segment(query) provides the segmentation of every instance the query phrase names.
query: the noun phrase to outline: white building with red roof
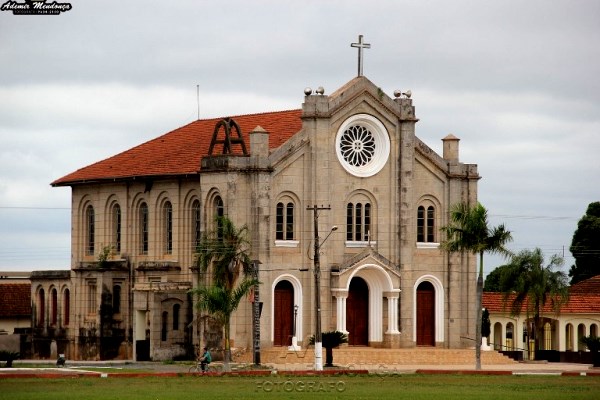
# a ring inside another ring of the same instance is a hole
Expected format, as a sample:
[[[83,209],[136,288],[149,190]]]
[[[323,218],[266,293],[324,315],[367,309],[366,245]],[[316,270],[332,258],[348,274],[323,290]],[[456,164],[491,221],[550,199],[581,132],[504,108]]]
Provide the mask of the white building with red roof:
[[[582,281],[570,287],[570,293],[568,302],[560,308],[559,312],[553,311],[548,303],[543,309],[542,315],[543,336],[541,340],[543,350],[554,350],[562,352],[576,351],[585,351],[586,347],[580,341],[583,336],[598,336],[600,324],[600,275]],[[483,307],[489,311],[491,324],[490,344],[495,350],[518,351],[529,351],[527,328],[533,318],[531,314],[527,315],[527,304],[524,304],[520,314],[514,315],[511,311],[511,298],[497,292],[483,292]]]

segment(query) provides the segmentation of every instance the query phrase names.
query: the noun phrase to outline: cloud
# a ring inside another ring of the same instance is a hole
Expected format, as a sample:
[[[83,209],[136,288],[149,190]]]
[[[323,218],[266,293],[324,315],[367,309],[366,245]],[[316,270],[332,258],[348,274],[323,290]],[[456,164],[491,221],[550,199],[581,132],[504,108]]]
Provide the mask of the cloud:
[[[25,251],[9,260],[1,256],[14,246],[32,249],[31,264],[40,269],[35,251],[51,241],[54,248],[69,248],[69,227],[52,238],[36,231],[66,226],[53,219],[51,210],[21,214],[22,222],[16,223],[14,206],[70,208],[70,190],[50,187],[48,183],[72,171],[125,150],[195,120],[198,113],[197,84],[201,118],[300,108],[305,87],[324,86],[328,94],[356,76],[356,50],[349,46],[362,33],[371,47],[365,54],[365,75],[390,96],[395,89],[412,90],[418,118],[417,135],[436,151],[441,152],[441,139],[450,132],[460,138],[461,161],[478,164],[480,174],[479,197],[496,221],[514,225],[516,247],[542,245],[549,249],[568,246],[577,221],[589,203],[600,199],[598,182],[600,138],[600,45],[600,1],[456,1],[448,3],[433,1],[326,1],[308,0],[297,3],[273,1],[169,2],[104,0],[73,3],[73,9],[57,18],[24,18],[0,11],[0,157],[0,240],[0,269],[28,265]],[[22,236],[11,235],[14,223],[20,225]],[[565,219],[523,218],[514,216],[569,217]],[[67,249],[62,263],[70,263]]]

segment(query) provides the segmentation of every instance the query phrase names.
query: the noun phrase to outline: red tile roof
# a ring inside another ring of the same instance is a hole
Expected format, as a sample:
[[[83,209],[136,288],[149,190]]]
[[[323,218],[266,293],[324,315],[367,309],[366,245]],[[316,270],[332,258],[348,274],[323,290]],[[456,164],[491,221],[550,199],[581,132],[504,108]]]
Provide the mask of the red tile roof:
[[[67,186],[73,184],[95,181],[121,179],[133,177],[164,176],[198,174],[200,167],[200,161],[202,157],[207,156],[215,126],[222,118],[215,118],[195,121],[133,148],[111,157],[80,169],[52,182],[52,186]],[[301,116],[303,110],[289,110],[285,111],[236,116],[232,117],[240,127],[246,146],[249,152],[249,133],[259,125],[269,133],[269,146],[271,150],[280,146],[300,130],[302,126]],[[220,135],[224,134],[222,129]]]
[[[0,283],[0,318],[22,317],[31,315],[32,310],[31,307],[31,283]]]
[[[570,291],[571,293],[592,294],[600,294],[600,275],[598,275],[580,282],[571,286]]]
[[[568,303],[562,306],[560,310],[560,314],[579,313],[591,313],[600,314],[600,293],[588,294],[571,293]],[[487,308],[489,312],[506,313],[510,313],[511,311],[512,295],[504,302],[504,293],[492,292],[484,292],[482,301],[483,307]],[[548,303],[543,309],[543,313],[548,315],[555,313]],[[526,305],[524,305],[521,312],[523,315],[526,311]]]

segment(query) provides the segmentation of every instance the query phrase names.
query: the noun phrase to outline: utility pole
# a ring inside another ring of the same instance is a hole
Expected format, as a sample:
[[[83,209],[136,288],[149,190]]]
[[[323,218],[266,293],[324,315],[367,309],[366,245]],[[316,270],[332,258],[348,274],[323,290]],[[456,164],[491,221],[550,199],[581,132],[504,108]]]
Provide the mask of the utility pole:
[[[259,366],[261,362],[260,355],[260,316],[261,312],[260,307],[259,285],[257,283],[253,289],[252,309],[253,327],[253,333],[252,337],[253,341],[253,359],[254,365]],[[259,273],[259,264],[262,263],[258,260],[253,260],[252,263],[253,267],[252,271],[254,280],[258,281]]]
[[[315,296],[315,344],[314,367],[317,372],[323,370],[322,351],[321,313],[320,290],[320,247],[326,240],[333,231],[337,230],[337,226],[333,227],[323,242],[323,243],[320,243],[318,224],[318,212],[322,210],[331,210],[330,206],[326,207],[314,205],[306,208],[313,211],[314,227],[314,274],[315,286],[314,290]]]

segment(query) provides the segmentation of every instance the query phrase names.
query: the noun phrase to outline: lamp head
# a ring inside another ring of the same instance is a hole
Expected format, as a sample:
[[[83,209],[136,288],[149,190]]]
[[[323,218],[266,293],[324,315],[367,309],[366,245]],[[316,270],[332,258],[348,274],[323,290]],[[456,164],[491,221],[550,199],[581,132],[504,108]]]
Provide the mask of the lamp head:
[[[331,231],[336,231],[338,228],[337,224],[336,226],[335,224],[331,229]]]

